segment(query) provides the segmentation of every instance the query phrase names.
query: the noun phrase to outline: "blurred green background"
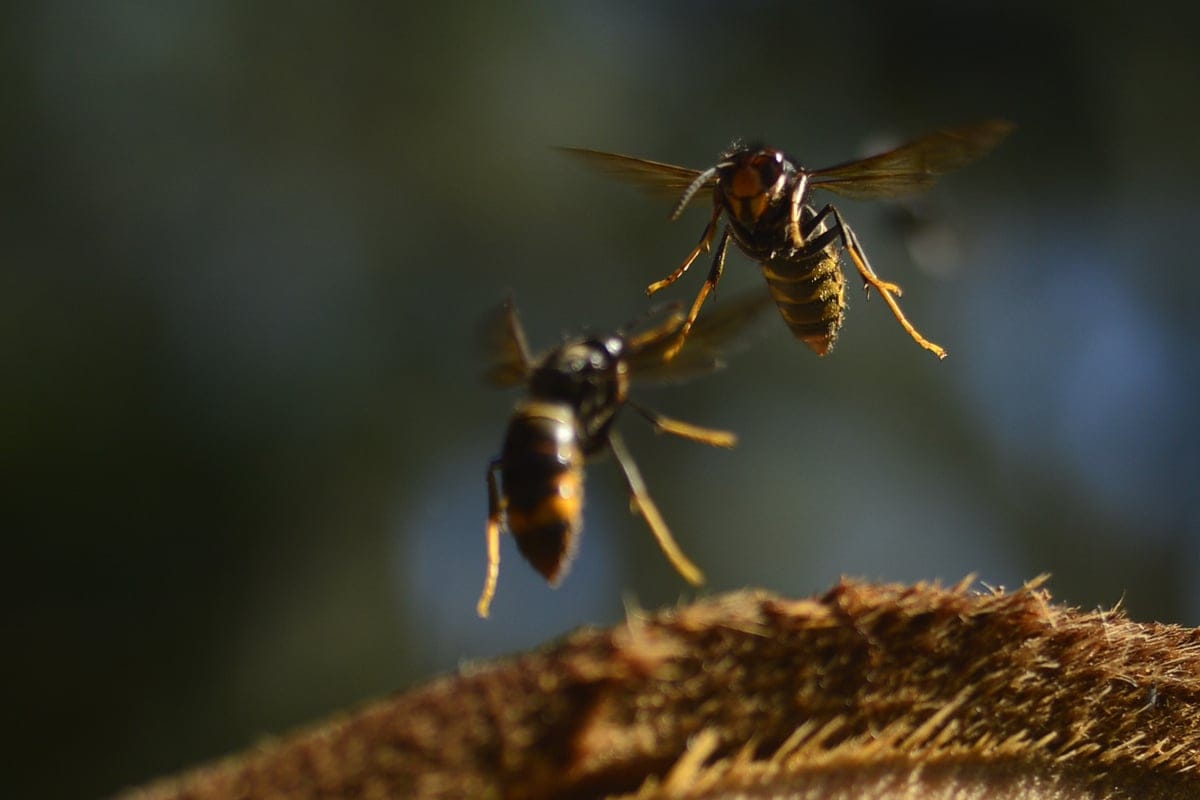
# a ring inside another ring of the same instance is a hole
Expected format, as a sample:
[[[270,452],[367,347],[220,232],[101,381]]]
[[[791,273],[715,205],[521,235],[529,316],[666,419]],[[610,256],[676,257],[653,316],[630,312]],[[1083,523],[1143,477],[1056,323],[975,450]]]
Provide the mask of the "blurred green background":
[[[593,465],[581,557],[560,589],[548,590],[507,541],[492,620],[473,615],[484,567],[485,464],[497,451],[514,396],[482,388],[475,323],[512,288],[536,348],[584,327],[616,327],[647,307],[641,290],[680,262],[705,224],[702,209],[668,225],[668,204],[584,170],[547,147],[578,144],[704,168],[734,136],[761,137],[817,168],[944,126],[1003,116],[1020,128],[992,154],[909,205],[839,202],[882,276],[903,284],[909,318],[952,355],[941,363],[909,341],[882,304],[855,291],[839,346],[823,361],[794,341],[776,318],[727,371],[683,387],[649,388],[637,397],[666,414],[742,435],[732,453],[654,435],[632,414],[621,427],[681,545],[709,574],[708,592],[756,585],[797,596],[821,590],[845,574],[896,581],[965,576],[1010,586],[1049,570],[1057,598],[1087,608],[1124,599],[1134,618],[1200,623],[1200,456],[1196,230],[1200,205],[1200,52],[1182,6],[928,3],[282,4],[47,2],[6,6],[1,33],[4,186],[0,299],[6,381],[0,404],[7,491],[4,703],[10,738],[5,780],[12,797],[99,797],[454,669],[460,662],[526,648],[578,625],[619,621],[625,602],[655,607],[690,595],[627,508],[613,463]],[[718,298],[762,283],[756,268],[735,252]],[[704,265],[661,297],[691,300]]]

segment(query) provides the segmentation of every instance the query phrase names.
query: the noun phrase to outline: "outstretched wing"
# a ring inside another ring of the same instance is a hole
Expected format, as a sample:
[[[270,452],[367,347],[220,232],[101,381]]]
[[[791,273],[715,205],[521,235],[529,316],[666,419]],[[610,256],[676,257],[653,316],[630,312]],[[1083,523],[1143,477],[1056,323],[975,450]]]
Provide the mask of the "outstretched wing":
[[[479,326],[479,338],[487,358],[488,365],[484,376],[486,381],[496,387],[512,387],[526,382],[533,366],[525,335],[518,316],[512,295],[507,295],[501,305],[488,314]]]
[[[583,148],[567,147],[557,147],[560,151],[587,164],[593,168],[658,194],[675,198],[690,187],[697,177],[701,175],[701,171],[654,161],[623,155]],[[699,188],[699,192],[709,192],[716,183],[715,174]]]
[[[928,189],[939,175],[961,168],[989,152],[1014,129],[1013,123],[1002,120],[991,120],[973,125],[934,132],[882,154],[810,172],[812,185],[852,199],[895,198]]]
[[[640,381],[665,383],[679,382],[720,369],[725,366],[723,356],[738,349],[748,337],[753,322],[767,309],[774,306],[769,292],[760,289],[729,297],[717,303],[698,319],[679,353],[671,361],[664,361],[664,352],[675,342],[686,316],[685,310],[677,305],[670,307],[662,320],[647,330],[627,337],[628,346],[627,359],[632,377]]]

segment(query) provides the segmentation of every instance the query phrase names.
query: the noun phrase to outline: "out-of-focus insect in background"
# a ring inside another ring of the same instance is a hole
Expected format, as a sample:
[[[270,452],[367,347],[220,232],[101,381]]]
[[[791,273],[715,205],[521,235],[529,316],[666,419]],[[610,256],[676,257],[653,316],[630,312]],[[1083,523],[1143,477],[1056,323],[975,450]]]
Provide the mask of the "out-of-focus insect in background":
[[[1009,586],[1049,570],[1057,598],[1087,608],[1124,599],[1135,618],[1200,624],[1200,372],[1195,241],[1200,179],[1200,58],[1188,24],[1163,25],[1151,9],[950,4],[564,4],[413,7],[113,4],[88,8],[53,2],[6,8],[3,30],[2,397],[5,498],[5,706],[11,736],[6,780],[14,796],[98,796],[485,657],[525,648],[580,624],[618,621],[628,603],[654,607],[690,595],[629,507],[613,465],[589,469],[584,540],[570,580],[553,590],[502,541],[506,573],[486,622],[473,609],[485,570],[486,463],[497,454],[516,396],[484,387],[475,323],[513,289],[532,343],[620,325],[648,308],[643,288],[677,266],[706,220],[700,207],[668,224],[669,205],[588,172],[550,148],[557,144],[631,153],[703,170],[737,136],[769,142],[810,168],[865,156],[933,130],[998,116],[1018,127],[996,150],[911,202],[837,202],[881,276],[904,287],[904,312],[951,355],[941,363],[914,346],[877,296],[865,303],[854,270],[847,271],[849,311],[835,351],[817,360],[773,317],[725,372],[638,396],[662,414],[739,434],[730,453],[654,434],[627,413],[616,422],[675,537],[717,591],[752,585],[800,596],[827,587],[843,573],[892,580],[980,578]],[[754,264],[731,248],[720,288],[700,317],[763,280]],[[691,302],[703,278],[704,262],[654,300]]]

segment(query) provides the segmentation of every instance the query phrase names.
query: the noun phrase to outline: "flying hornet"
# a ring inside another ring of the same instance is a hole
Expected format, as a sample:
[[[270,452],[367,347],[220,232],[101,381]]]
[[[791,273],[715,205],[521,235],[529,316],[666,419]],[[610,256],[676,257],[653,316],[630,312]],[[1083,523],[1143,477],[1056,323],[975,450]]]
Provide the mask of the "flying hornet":
[[[686,318],[678,304],[656,308],[639,331],[573,338],[537,359],[531,357],[513,300],[507,299],[486,330],[493,361],[486,378],[499,387],[524,385],[526,393],[514,409],[499,455],[487,467],[488,515],[486,524],[487,572],[476,612],[486,618],[499,576],[499,534],[503,520],[523,556],[553,587],[564,577],[576,550],[582,526],[584,464],[593,457],[610,451],[624,476],[632,508],[643,517],[667,559],[684,580],[695,586],[703,582],[701,570],[683,554],[650,496],[635,463],[613,425],[623,407],[629,406],[658,431],[712,446],[730,448],[737,442],[734,433],[704,428],[663,416],[627,398],[631,379],[665,382],[710,372],[721,367],[720,348],[771,302],[766,293],[733,301],[695,326],[688,348],[669,364],[663,357],[664,349],[676,339]]]
[[[995,147],[1015,127],[1007,121],[992,120],[965,127],[934,132],[882,154],[821,169],[806,169],[779,149],[735,142],[712,167],[696,170],[619,154],[580,148],[560,149],[616,176],[679,197],[669,217],[673,222],[696,196],[712,194],[712,213],[699,241],[680,266],[663,279],[646,287],[650,296],[678,280],[702,252],[709,251],[722,215],[727,219],[707,278],[697,295],[675,341],[663,352],[668,361],[678,353],[705,301],[721,278],[730,238],[760,266],[779,311],[795,337],[819,355],[825,355],[833,345],[843,321],[847,301],[839,248],[847,253],[862,278],[867,297],[873,287],[882,297],[901,326],[917,344],[943,359],[947,351],[918,332],[899,308],[900,287],[877,276],[851,227],[831,203],[816,210],[808,203],[811,192],[819,189],[852,199],[897,198],[930,188],[938,176],[969,164]]]

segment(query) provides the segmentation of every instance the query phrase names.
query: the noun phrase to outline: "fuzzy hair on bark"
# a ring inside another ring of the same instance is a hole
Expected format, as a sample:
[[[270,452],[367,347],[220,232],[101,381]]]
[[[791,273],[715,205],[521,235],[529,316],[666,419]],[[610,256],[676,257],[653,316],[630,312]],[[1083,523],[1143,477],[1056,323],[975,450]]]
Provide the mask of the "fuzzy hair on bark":
[[[1053,604],[1040,578],[1015,591],[972,590],[970,578],[955,586],[874,584],[848,580],[811,599],[787,599],[758,590],[733,593],[654,613],[634,613],[612,630],[583,629],[535,652],[460,669],[458,673],[218,762],[126,793],[125,800],[191,800],[291,798],[464,798],[528,800],[619,797],[628,800],[751,798],[910,800],[1162,800],[1200,796],[1200,630],[1129,621],[1119,609],[1085,612]]]

